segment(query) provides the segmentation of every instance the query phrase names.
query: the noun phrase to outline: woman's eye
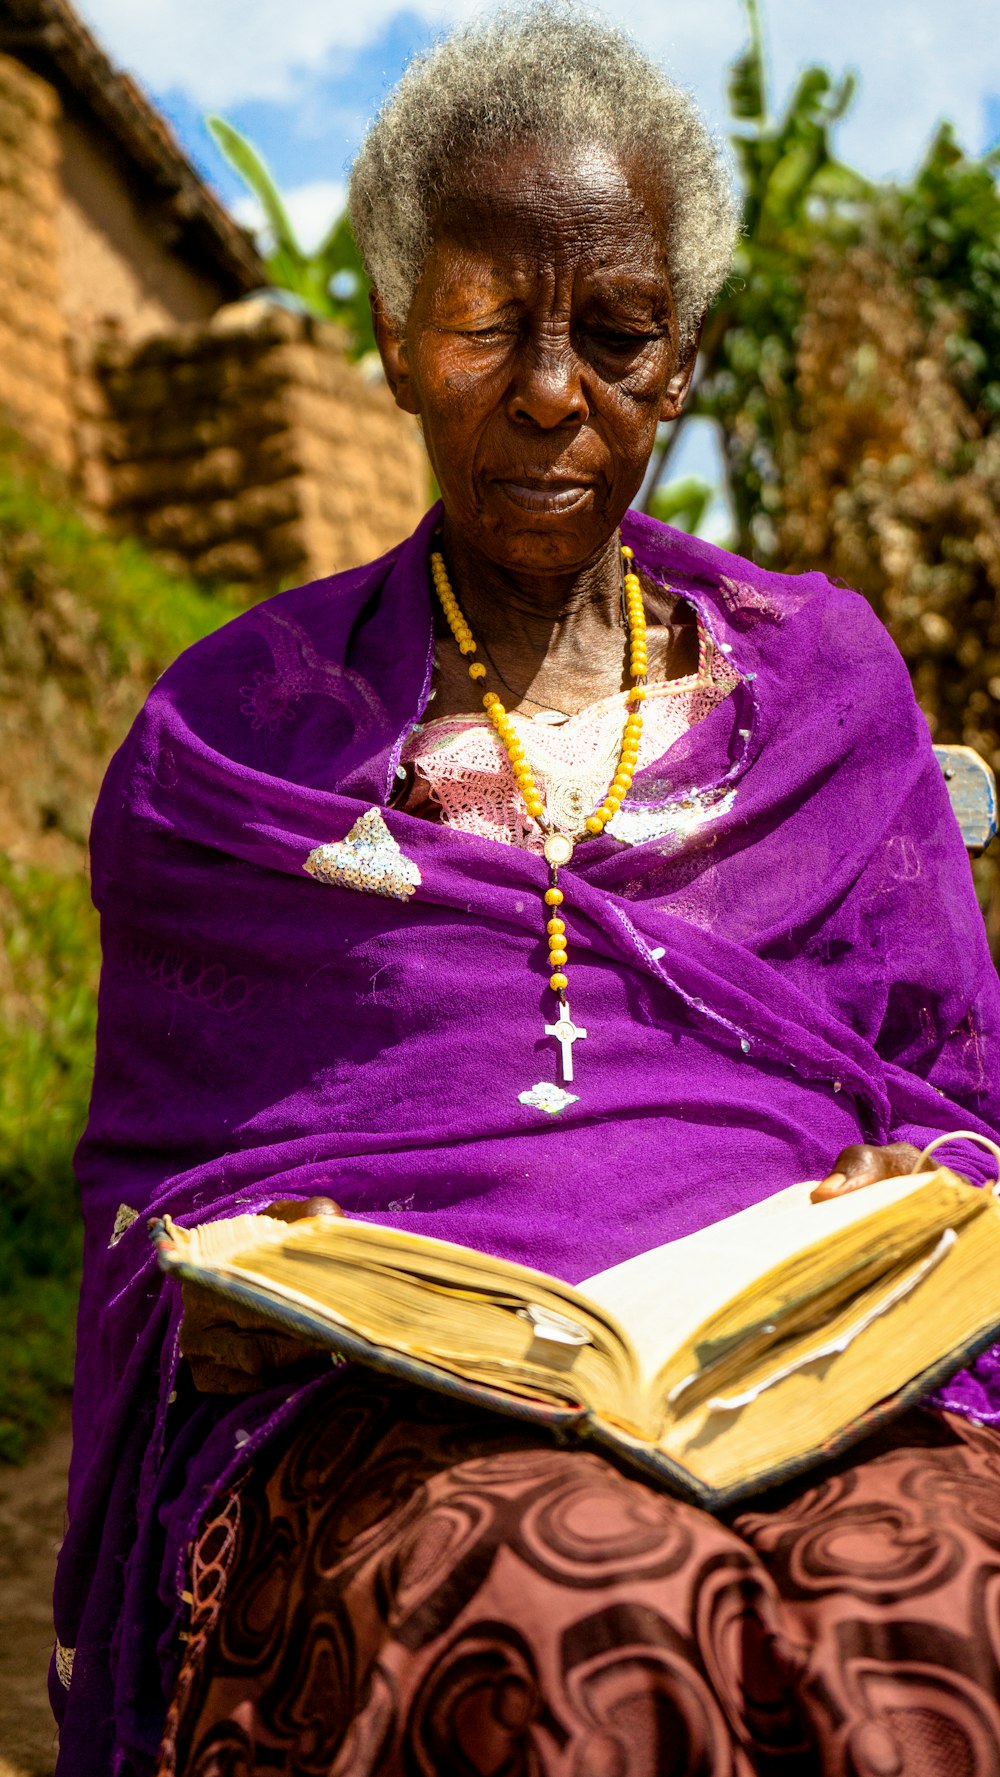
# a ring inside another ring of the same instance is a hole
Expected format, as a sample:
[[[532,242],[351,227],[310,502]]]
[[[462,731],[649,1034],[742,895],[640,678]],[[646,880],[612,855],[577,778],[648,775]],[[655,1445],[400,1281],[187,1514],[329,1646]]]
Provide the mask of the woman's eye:
[[[604,346],[614,350],[629,351],[637,351],[649,345],[658,336],[651,333],[601,327],[589,329],[592,338]]]

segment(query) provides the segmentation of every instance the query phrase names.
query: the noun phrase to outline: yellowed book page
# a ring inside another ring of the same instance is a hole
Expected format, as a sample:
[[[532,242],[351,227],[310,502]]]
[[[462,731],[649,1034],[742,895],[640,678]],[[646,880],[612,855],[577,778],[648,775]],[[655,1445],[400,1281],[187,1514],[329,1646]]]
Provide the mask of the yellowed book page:
[[[701,1327],[728,1304],[750,1292],[761,1276],[817,1244],[845,1232],[882,1210],[890,1209],[951,1174],[940,1171],[882,1181],[863,1190],[817,1204],[809,1200],[815,1181],[798,1183],[730,1218],[588,1278],[578,1286],[579,1291],[626,1327],[637,1355],[644,1384],[648,1386],[674,1353],[691,1343]]]
[[[635,1423],[642,1410],[637,1400],[635,1364],[626,1336],[608,1317],[558,1281],[466,1248],[346,1219],[309,1218],[289,1226],[267,1217],[247,1216],[188,1230],[169,1227],[178,1257],[205,1268],[208,1285],[214,1277],[249,1286],[276,1304],[302,1312],[331,1328],[340,1327],[371,1342],[478,1382],[567,1403],[610,1408]]]
[[[771,1388],[744,1391],[753,1397],[740,1407],[738,1391],[724,1391],[715,1407],[705,1404],[666,1431],[660,1447],[707,1484],[724,1489],[747,1477],[764,1477],[787,1462],[820,1447],[881,1400],[898,1392],[947,1353],[991,1332],[1000,1318],[996,1281],[1000,1257],[1000,1212],[991,1204],[990,1211],[967,1222],[941,1262],[931,1267],[887,1313],[869,1321],[839,1352],[781,1375]],[[917,1260],[911,1270],[917,1275],[926,1261]]]

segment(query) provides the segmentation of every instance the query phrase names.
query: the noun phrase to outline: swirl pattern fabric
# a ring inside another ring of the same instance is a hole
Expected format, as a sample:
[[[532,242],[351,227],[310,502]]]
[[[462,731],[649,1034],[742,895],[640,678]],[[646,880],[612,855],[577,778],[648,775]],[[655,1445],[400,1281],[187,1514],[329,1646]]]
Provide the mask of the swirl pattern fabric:
[[[626,1478],[596,1454],[573,1452],[402,1387],[349,1380],[301,1425],[270,1469],[248,1475],[236,1494],[240,1528],[232,1538],[233,1498],[223,1503],[198,1540],[204,1573],[158,1777],[244,1777],[263,1769],[285,1777],[701,1777],[998,1777],[1000,1752],[1000,1434],[912,1412],[893,1434],[726,1525]],[[221,1577],[218,1552],[230,1546],[233,1556]]]
[[[576,1047],[573,1103],[551,1115],[529,1089],[556,1076],[540,908],[547,868],[533,853],[391,807],[404,739],[426,715],[434,643],[427,558],[438,511],[381,562],[267,600],[190,650],[159,681],[108,773],[95,816],[91,860],[104,949],[91,1117],[77,1156],[85,1229],[68,1526],[56,1573],[56,1634],[76,1655],[68,1691],[53,1668],[50,1694],[61,1725],[59,1777],[148,1777],[182,1647],[188,1547],[210,1499],[299,1412],[311,1382],[282,1383],[242,1403],[192,1395],[177,1354],[180,1295],[157,1273],[145,1230],[150,1215],[197,1221],[263,1208],[275,1199],[331,1195],[351,1214],[457,1240],[576,1280],[826,1170],[844,1144],[999,1129],[1000,996],[960,836],[903,663],[865,601],[815,575],[786,579],[632,514],[623,530],[646,574],[683,595],[740,679],[728,697],[636,776],[627,806],[636,823],[676,810],[662,837],[623,845],[608,833],[578,847],[562,877],[573,960],[572,1013],[590,1035]],[[344,851],[325,852],[333,881],[308,873],[309,857],[342,844],[373,809],[406,866],[403,898],[348,880]],[[949,1387],[949,1405],[1000,1424],[997,1365],[988,1358]],[[947,1156],[980,1183],[990,1164],[974,1147]]]

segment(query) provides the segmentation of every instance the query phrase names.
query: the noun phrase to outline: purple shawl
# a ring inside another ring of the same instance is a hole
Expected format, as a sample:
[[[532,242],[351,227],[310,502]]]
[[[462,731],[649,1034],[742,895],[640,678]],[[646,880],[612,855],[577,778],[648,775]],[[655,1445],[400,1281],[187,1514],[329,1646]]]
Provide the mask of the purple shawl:
[[[660,833],[632,846],[605,835],[579,848],[564,877],[574,1016],[590,1033],[575,1049],[577,1101],[554,1117],[520,1102],[519,1093],[556,1073],[541,905],[546,869],[538,857],[388,808],[403,740],[426,707],[433,654],[427,555],[435,511],[408,541],[374,564],[276,596],[191,649],[160,680],[109,770],[93,824],[93,879],[104,944],[94,1096],[77,1163],[86,1226],[69,1527],[56,1582],[56,1633],[76,1654],[71,1686],[51,1681],[63,1733],[59,1777],[149,1771],[176,1662],[185,1550],[209,1499],[325,1378],[235,1402],[195,1396],[176,1354],[179,1293],[156,1272],[145,1232],[150,1213],[198,1221],[321,1191],[350,1213],[436,1234],[540,1266],[571,1280],[724,1216],[800,1178],[824,1174],[843,1145],[1000,1127],[996,1085],[1000,998],[963,846],[903,663],[866,602],[817,574],[787,579],[632,514],[623,529],[647,573],[685,594],[741,675],[737,690],[636,780],[630,801]],[[374,806],[421,880],[405,901],[314,880],[303,867],[315,846],[340,839]],[[949,1402],[1000,1424],[1000,1392],[986,1358],[945,1390]],[[945,1156],[981,1183],[991,1172],[987,1155],[965,1143]]]

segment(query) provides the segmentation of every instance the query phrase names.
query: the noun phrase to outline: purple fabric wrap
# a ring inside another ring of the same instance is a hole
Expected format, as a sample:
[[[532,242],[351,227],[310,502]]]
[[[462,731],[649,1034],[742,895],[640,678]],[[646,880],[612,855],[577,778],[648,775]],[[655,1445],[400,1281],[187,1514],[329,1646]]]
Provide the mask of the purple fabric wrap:
[[[519,1092],[555,1074],[541,904],[546,868],[535,856],[386,809],[403,739],[426,705],[433,651],[427,556],[435,511],[406,543],[375,564],[277,596],[190,650],[163,676],[110,768],[94,819],[92,872],[104,939],[95,1094],[77,1161],[86,1226],[69,1527],[57,1580],[56,1633],[77,1652],[70,1691],[52,1682],[63,1733],[59,1777],[148,1771],[178,1655],[177,1620],[187,1544],[211,1494],[305,1397],[291,1385],[238,1403],[194,1397],[176,1360],[177,1291],[156,1272],[145,1232],[150,1213],[200,1221],[323,1191],[353,1214],[458,1240],[574,1279],[732,1212],[800,1178],[822,1175],[847,1142],[928,1139],[959,1126],[994,1134],[1000,1121],[995,1080],[1000,1001],[964,849],[903,663],[865,601],[815,574],[789,580],[632,514],[623,529],[646,571],[686,595],[742,675],[737,690],[633,785],[636,804],[695,803],[689,837],[625,846],[606,835],[580,848],[564,875],[573,1015],[591,1034],[575,1051],[579,1101],[554,1118],[518,1103]],[[302,869],[312,847],[341,838],[374,805],[423,878],[407,902],[318,882]],[[1000,1424],[997,1352],[946,1389],[948,1405]],[[992,1174],[988,1155],[961,1143],[946,1158],[980,1183]],[[116,1211],[124,1202],[139,1218],[112,1246]]]

